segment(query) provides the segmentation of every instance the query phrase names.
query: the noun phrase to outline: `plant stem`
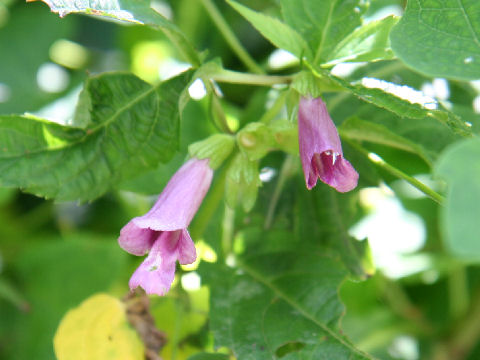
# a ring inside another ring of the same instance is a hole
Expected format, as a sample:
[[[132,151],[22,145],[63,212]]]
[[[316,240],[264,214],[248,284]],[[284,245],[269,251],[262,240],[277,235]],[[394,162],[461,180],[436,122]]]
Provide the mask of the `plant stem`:
[[[230,70],[222,70],[222,71],[211,76],[212,79],[218,82],[252,85],[265,86],[271,86],[277,84],[289,84],[292,80],[293,76],[288,76],[264,75],[238,72]]]
[[[414,178],[406,174],[400,170],[387,163],[380,157],[378,155],[368,151],[360,146],[356,143],[352,141],[347,139],[347,142],[351,145],[357,150],[362,153],[372,162],[379,167],[385,170],[396,177],[404,180],[422,192],[433,200],[439,204],[443,204],[445,198],[421,182]]]
[[[286,91],[282,91],[277,98],[274,103],[264,114],[259,121],[259,122],[267,124],[269,124],[272,119],[281,111],[283,106],[284,106],[288,92]]]
[[[232,248],[234,233],[234,229],[235,211],[227,205],[225,204],[224,216],[222,223],[222,236],[221,241],[224,258],[226,259],[231,252]]]
[[[470,296],[468,288],[468,281],[465,267],[458,265],[459,266],[452,270],[448,277],[449,303],[451,316],[454,320],[458,320],[460,318],[465,314],[468,309]]]
[[[280,172],[275,189],[274,190],[267,212],[265,219],[264,225],[264,229],[267,230],[271,227],[273,220],[274,213],[284,186],[287,179],[292,173],[295,167],[295,158],[291,155],[287,155],[286,159],[285,159]]]
[[[249,70],[255,73],[259,74],[263,74],[265,72],[263,70],[247,52],[231,29],[226,21],[212,0],[201,0],[202,4],[230,47],[236,53],[239,58]]]

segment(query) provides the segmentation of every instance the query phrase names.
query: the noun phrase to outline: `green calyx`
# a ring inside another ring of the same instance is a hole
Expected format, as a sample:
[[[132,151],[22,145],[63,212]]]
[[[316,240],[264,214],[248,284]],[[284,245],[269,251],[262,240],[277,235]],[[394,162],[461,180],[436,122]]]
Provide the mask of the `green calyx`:
[[[244,153],[238,153],[233,160],[227,171],[226,178],[225,192],[226,194],[226,202],[229,207],[234,208],[239,200],[245,212],[250,211],[255,204],[259,187],[262,185],[259,176],[258,161],[251,161]]]
[[[199,159],[203,159],[208,158],[210,167],[214,170],[221,166],[221,165],[227,158],[231,153],[235,145],[235,139],[233,136],[226,134],[214,134],[206,139],[192,144],[188,147],[188,151],[191,157],[195,157]]]
[[[247,125],[237,133],[237,143],[241,151],[247,156],[249,160],[257,160],[262,158],[274,147],[275,143],[273,134],[270,128],[262,123],[254,122]]]

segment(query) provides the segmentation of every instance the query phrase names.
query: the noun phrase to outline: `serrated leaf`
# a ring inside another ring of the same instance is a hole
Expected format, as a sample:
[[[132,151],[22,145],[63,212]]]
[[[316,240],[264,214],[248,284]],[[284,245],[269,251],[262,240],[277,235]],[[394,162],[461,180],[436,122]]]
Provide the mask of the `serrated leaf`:
[[[291,27],[277,19],[252,10],[232,0],[226,1],[237,11],[249,21],[262,35],[276,46],[290,52],[298,57],[305,56],[309,58],[311,57],[309,49],[307,44],[300,34]]]
[[[76,200],[81,201],[91,200],[103,194],[116,184],[141,172],[155,167],[159,162],[166,162],[172,157],[178,145],[179,112],[177,103],[181,92],[189,80],[191,73],[186,73],[153,87],[133,75],[118,73],[112,73],[91,77],[86,83],[82,98],[85,106],[87,97],[90,106],[89,116],[82,119],[83,129],[62,126],[39,119],[23,116],[0,116],[0,186],[17,187],[33,194],[62,201]]]
[[[54,338],[55,353],[58,360],[139,360],[144,359],[144,348],[135,331],[127,321],[124,304],[119,300],[106,294],[96,294],[82,302],[78,307],[67,312],[60,323]]]
[[[77,13],[108,18],[120,21],[150,26],[164,32],[177,46],[187,60],[195,66],[199,66],[201,62],[196,52],[185,36],[176,25],[151,8],[149,0],[105,0],[101,1],[87,0],[75,1],[77,0],[40,0],[49,6],[52,11],[58,13],[61,18],[71,13]],[[29,1],[37,1],[35,0],[26,0]]]
[[[448,187],[446,202],[440,209],[441,213],[441,229],[449,249],[453,254],[466,258],[480,259],[480,248],[478,224],[478,215],[480,211],[480,161],[480,139],[476,137],[454,144],[442,153],[435,167],[435,174],[447,181]]]
[[[356,28],[361,25],[361,14],[365,11],[365,6],[361,0],[324,0],[320,1],[316,0],[281,0],[282,12],[284,18],[287,24],[298,32],[307,41],[313,55],[312,59],[314,64],[324,63],[339,42],[346,37]]]
[[[355,140],[366,141],[384,145],[417,154],[428,163],[431,164],[432,159],[426,150],[416,143],[393,132],[387,127],[383,125],[363,120],[357,117],[350,117],[344,121],[338,129],[342,137],[344,137]]]
[[[392,112],[401,117],[405,117],[415,119],[433,118],[446,125],[453,131],[462,136],[471,136],[471,129],[457,116],[451,112],[445,109],[429,109],[415,102],[412,102],[396,95],[395,92],[401,88],[409,91],[416,90],[404,85],[402,86],[382,80],[370,78],[378,83],[380,87],[376,87],[366,86],[361,83],[351,83],[341,78],[334,76],[329,72],[322,69],[314,69],[307,64],[316,76],[328,79],[347,90],[360,99],[364,101]]]
[[[393,28],[390,36],[394,53],[411,68],[422,73],[433,76],[464,80],[480,79],[480,19],[478,15],[480,11],[480,3],[476,0],[446,0],[442,1],[417,0],[408,2],[406,10],[400,22]]]
[[[357,29],[341,41],[329,55],[327,59],[327,65],[333,65],[344,62],[355,62],[385,60],[392,59],[394,55],[390,47],[390,43],[389,36],[391,28],[398,22],[398,17],[390,16],[383,19],[371,22]]]
[[[339,333],[338,322],[343,312],[343,305],[338,301],[337,288],[347,273],[337,262],[318,253],[281,252],[255,255],[238,263],[238,271],[218,264],[203,264],[202,277],[211,285],[211,325],[216,345],[229,347],[237,358],[247,360],[252,359],[257,360],[277,358],[281,355],[285,357],[285,345],[291,343],[299,345],[288,351],[288,359],[372,359],[367,355],[358,350],[343,336]]]

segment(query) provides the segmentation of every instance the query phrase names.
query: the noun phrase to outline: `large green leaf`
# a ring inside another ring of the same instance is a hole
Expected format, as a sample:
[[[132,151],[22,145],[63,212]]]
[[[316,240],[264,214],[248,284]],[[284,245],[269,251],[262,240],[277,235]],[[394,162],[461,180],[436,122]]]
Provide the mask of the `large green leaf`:
[[[277,19],[252,10],[232,0],[228,0],[228,3],[243,16],[266,38],[276,46],[290,52],[298,57],[305,56],[310,57],[310,52],[307,44],[299,33],[291,27]]]
[[[395,54],[410,67],[427,75],[457,79],[468,80],[480,78],[480,19],[478,15],[480,11],[480,2],[476,0],[409,0],[405,13],[400,22],[392,29],[391,36],[392,48]]]
[[[331,53],[341,40],[348,36],[353,30],[361,25],[361,15],[365,9],[365,2],[360,0],[281,0],[282,12],[284,18],[287,24],[298,32],[307,42],[313,54],[313,63],[318,64],[323,63],[329,58]]]
[[[88,0],[84,1],[66,0],[40,0],[47,4],[53,12],[57,13],[62,17],[72,13],[78,13],[108,18],[126,22],[147,25],[162,31],[175,43],[185,58],[195,66],[200,66],[200,59],[190,43],[176,25],[151,8],[149,0],[110,0],[100,1]]]
[[[329,65],[334,65],[343,62],[354,62],[371,61],[392,59],[394,56],[390,46],[389,34],[391,29],[397,22],[398,18],[390,16],[380,20],[371,22],[359,28],[342,40],[328,56],[327,61]]]
[[[110,73],[89,78],[81,95],[78,110],[75,117],[75,123],[80,126],[76,128],[63,126],[27,116],[0,116],[0,141],[2,148],[0,155],[0,186],[17,187],[34,194],[61,201],[72,200],[86,201],[91,200],[103,194],[120,181],[135,176],[140,172],[156,167],[159,161],[166,162],[172,157],[178,145],[179,112],[177,103],[181,92],[189,81],[190,73],[186,73],[153,87],[132,75],[120,73]]]
[[[229,347],[237,358],[247,360],[252,359],[256,360],[281,358],[286,359],[371,359],[368,355],[358,350],[339,332],[338,323],[344,309],[337,296],[337,288],[346,275],[345,270],[335,261],[314,252],[289,252],[282,252],[257,254],[238,263],[238,271],[215,263],[204,265],[202,278],[211,286],[211,325],[216,345]]]
[[[446,179],[448,186],[447,196],[445,206],[441,208],[441,229],[449,249],[455,254],[463,257],[480,259],[480,232],[478,228],[478,218],[480,211],[480,161],[480,139],[476,137],[454,144],[443,153],[437,162],[435,171],[438,176]]]
[[[296,194],[295,209],[293,213],[296,239],[304,250],[308,244],[318,247],[321,243],[327,249],[333,250],[354,277],[364,279],[370,276],[376,271],[372,262],[369,245],[367,240],[360,242],[350,236],[348,230],[349,224],[353,223],[358,213],[356,206],[358,200],[355,193],[341,194],[325,184],[319,181],[314,189],[309,191],[301,187]],[[299,176],[296,184],[303,187],[304,181],[303,176]]]

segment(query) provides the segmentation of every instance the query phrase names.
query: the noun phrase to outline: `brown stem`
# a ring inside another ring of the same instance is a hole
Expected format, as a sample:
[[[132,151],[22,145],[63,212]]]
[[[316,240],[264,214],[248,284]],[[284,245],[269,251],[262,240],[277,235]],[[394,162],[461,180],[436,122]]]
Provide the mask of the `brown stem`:
[[[148,298],[144,291],[140,290],[136,290],[128,293],[123,300],[126,304],[127,307],[126,312],[127,318],[131,325],[134,327],[145,346],[145,360],[163,360],[159,355],[160,350],[164,347],[167,342],[167,338],[165,333],[156,328],[153,317],[150,312],[150,303]]]

